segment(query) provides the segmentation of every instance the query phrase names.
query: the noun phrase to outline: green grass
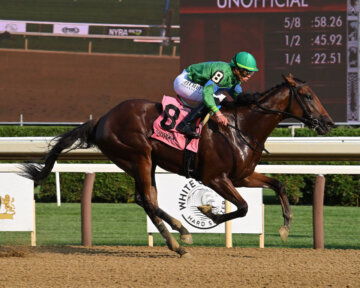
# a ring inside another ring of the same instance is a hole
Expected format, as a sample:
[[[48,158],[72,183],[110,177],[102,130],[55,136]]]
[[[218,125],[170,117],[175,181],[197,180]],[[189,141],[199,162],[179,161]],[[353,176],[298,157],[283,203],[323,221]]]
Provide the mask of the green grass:
[[[146,220],[145,214],[141,207],[134,204],[103,204],[97,203],[92,205],[92,221],[93,245],[147,245]],[[37,245],[81,245],[81,230],[80,203],[64,203],[58,208],[56,204],[38,203],[36,207],[37,221]],[[283,222],[281,209],[280,205],[265,205],[265,247],[290,248],[313,248],[312,206],[293,206],[294,218],[290,235],[286,243],[282,243],[277,231]],[[326,207],[324,209],[324,224],[325,248],[348,249],[360,249],[360,209],[355,207]],[[18,244],[22,245],[30,243],[30,232],[0,232],[0,245]],[[222,234],[193,234],[195,246],[224,246],[226,237]],[[259,235],[233,235],[233,247],[259,247]],[[159,234],[154,234],[154,245],[166,245]],[[179,235],[174,234],[177,239]]]
[[[0,0],[0,19],[30,21],[67,22],[90,23],[121,24],[132,24],[161,25],[163,21],[163,17],[165,4],[165,0],[154,0],[150,1],[136,0],[51,0],[34,0],[30,1],[24,0],[18,0],[12,1],[4,0]],[[131,40],[107,39],[74,38],[58,37],[46,37],[28,36],[28,49],[33,50],[61,51],[82,52],[88,52],[89,42],[92,41],[92,52],[95,53],[139,54],[156,55],[159,53],[159,44],[149,43],[136,43]],[[7,39],[0,42],[0,48],[13,49],[24,49],[25,41],[23,35],[17,35],[11,40]],[[175,25],[179,24],[179,0],[171,0],[169,8],[172,12],[171,24]],[[51,32],[51,26],[44,24],[40,25],[36,24],[28,25],[28,31],[35,32]],[[175,45],[177,48],[176,55],[179,55],[179,44],[172,44],[163,47],[163,55],[172,55],[172,50]],[[107,34],[107,30],[102,28],[90,27],[90,31],[96,30],[98,34]],[[160,36],[160,30],[152,28],[149,35]],[[179,29],[171,29],[172,36],[179,36]]]
[[[47,21],[62,22],[104,23],[129,24],[161,24],[165,5],[165,0],[159,0],[146,1],[142,0],[50,0],[15,0],[11,1],[7,0],[0,0],[0,19],[19,20]],[[178,24],[179,20],[178,16],[179,0],[171,0],[169,8],[174,10],[173,23]]]

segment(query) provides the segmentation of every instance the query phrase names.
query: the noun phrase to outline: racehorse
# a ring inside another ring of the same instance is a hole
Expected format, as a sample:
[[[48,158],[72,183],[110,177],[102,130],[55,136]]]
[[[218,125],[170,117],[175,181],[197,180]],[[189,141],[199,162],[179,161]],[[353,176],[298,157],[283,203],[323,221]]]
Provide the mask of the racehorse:
[[[295,78],[290,73],[287,77],[283,76],[284,82],[258,95],[249,103],[228,102],[223,105],[222,111],[229,121],[229,126],[219,126],[211,118],[202,130],[198,151],[195,161],[196,173],[194,178],[217,192],[221,196],[235,205],[238,210],[224,214],[213,214],[211,206],[201,206],[197,208],[217,224],[239,217],[247,215],[248,205],[234,187],[261,187],[273,189],[279,197],[283,213],[284,225],[278,230],[284,242],[288,236],[293,216],[284,186],[277,180],[255,172],[255,167],[260,161],[265,141],[281,120],[292,117],[301,121],[307,126],[314,129],[320,134],[325,134],[330,131],[334,123],[317,96],[307,83]],[[180,233],[180,239],[187,244],[192,244],[192,236],[180,221],[167,214],[158,205],[155,178],[155,170],[157,166],[180,175],[186,175],[183,166],[184,151],[177,150],[151,137],[153,130],[153,122],[162,112],[161,104],[145,100],[136,99],[125,101],[116,106],[98,120],[91,120],[72,130],[57,137],[55,143],[44,158],[44,164],[23,164],[23,175],[37,182],[48,176],[56,160],[65,148],[71,150],[81,147],[96,146],[114,163],[135,179],[135,202],[142,206],[167,243],[169,249],[176,252],[183,258],[191,255],[178,243],[168,230],[162,220]]]

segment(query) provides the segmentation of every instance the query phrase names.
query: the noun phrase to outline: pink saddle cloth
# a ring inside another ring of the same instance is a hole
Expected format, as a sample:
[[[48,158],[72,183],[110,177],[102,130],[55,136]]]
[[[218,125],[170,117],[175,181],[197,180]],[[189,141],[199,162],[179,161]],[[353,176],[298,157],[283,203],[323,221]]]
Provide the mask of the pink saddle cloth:
[[[151,137],[165,143],[170,146],[175,148],[179,150],[183,150],[185,149],[196,153],[198,150],[199,139],[192,139],[188,145],[186,145],[186,137],[182,134],[175,130],[176,126],[182,121],[185,116],[189,113],[190,109],[182,105],[176,98],[164,95],[162,101],[163,111],[161,115],[155,120],[153,124],[153,128],[154,132]],[[197,133],[201,133],[202,124],[197,127]]]

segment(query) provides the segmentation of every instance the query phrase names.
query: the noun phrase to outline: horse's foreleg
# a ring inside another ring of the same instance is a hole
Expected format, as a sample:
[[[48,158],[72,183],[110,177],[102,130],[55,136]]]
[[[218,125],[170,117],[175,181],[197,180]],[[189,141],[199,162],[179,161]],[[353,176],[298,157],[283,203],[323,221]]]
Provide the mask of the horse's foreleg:
[[[138,202],[141,202],[141,205],[162,236],[165,240],[169,249],[177,253],[182,257],[189,257],[190,255],[176,240],[170,233],[161,219],[158,215],[160,210],[162,210],[158,207],[157,196],[157,192],[155,186],[154,177],[152,172],[151,165],[146,164],[138,168],[138,177],[135,177],[135,181],[136,197]],[[141,201],[138,200],[141,199]]]
[[[169,249],[177,253],[182,257],[185,256],[189,256],[186,250],[181,246],[179,244],[176,240],[171,234],[166,227],[161,218],[156,215],[156,211],[159,207],[154,203],[153,203],[151,199],[146,196],[144,196],[142,203],[145,211],[164,239]]]
[[[184,227],[180,221],[168,214],[163,210],[159,207],[158,206],[155,210],[155,214],[170,225],[172,229],[177,231],[180,233],[180,237],[181,241],[187,244],[193,244],[192,236],[188,230]],[[140,196],[138,192],[136,190],[136,196],[135,194],[136,202],[137,204],[144,208],[141,197]],[[157,195],[157,191],[155,187],[153,186],[151,187],[152,191],[152,195]]]
[[[156,202],[155,215],[159,217],[171,226],[172,229],[177,231],[180,233],[180,237],[181,241],[187,244],[193,244],[192,236],[188,230],[184,227],[180,221],[168,214],[158,206],[157,197],[157,193],[155,177],[155,171],[156,165],[153,165],[153,166],[151,170],[151,188],[150,186],[151,199]],[[135,193],[135,199],[137,204],[144,208],[143,198],[140,193],[136,190]]]
[[[290,226],[293,216],[284,185],[280,181],[258,173],[254,172],[254,173],[242,180],[237,183],[233,183],[239,187],[243,186],[248,187],[256,187],[269,188],[275,191],[278,196],[279,197],[282,209],[284,221],[284,226],[280,227],[279,231],[282,241],[286,241],[287,238],[290,231]]]
[[[247,214],[248,206],[245,200],[241,196],[236,189],[232,183],[231,180],[224,176],[225,177],[218,178],[211,181],[206,185],[216,191],[220,196],[234,204],[237,208],[237,210],[229,213],[223,214],[216,214],[212,213],[211,206],[208,205],[204,206],[199,206],[198,209],[204,214],[211,219],[217,224],[219,224],[239,217],[243,217]]]

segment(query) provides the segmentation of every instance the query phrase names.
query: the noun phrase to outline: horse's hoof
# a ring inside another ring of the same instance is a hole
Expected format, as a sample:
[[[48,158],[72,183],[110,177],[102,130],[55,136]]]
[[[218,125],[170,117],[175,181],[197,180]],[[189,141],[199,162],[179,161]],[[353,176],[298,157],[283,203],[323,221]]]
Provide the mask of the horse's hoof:
[[[193,242],[192,235],[190,234],[185,234],[187,235],[182,235],[181,234],[180,239],[182,242],[190,245],[194,243]]]
[[[212,212],[212,207],[209,205],[204,205],[196,207],[199,209],[197,210],[199,210],[204,214],[206,215]]]
[[[289,229],[287,227],[283,226],[281,228],[280,226],[279,233],[282,241],[285,242],[287,240],[289,233]]]
[[[182,259],[190,259],[194,257],[189,253],[188,252],[180,256]]]

